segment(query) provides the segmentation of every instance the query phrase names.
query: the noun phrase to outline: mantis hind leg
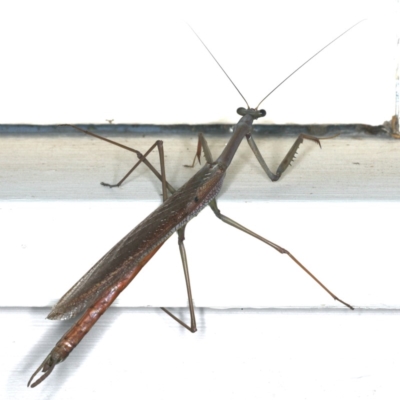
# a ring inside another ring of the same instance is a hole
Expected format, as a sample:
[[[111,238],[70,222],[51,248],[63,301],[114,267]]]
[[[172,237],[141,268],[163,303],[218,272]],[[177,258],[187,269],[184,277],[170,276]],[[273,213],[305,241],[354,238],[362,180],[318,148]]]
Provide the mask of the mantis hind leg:
[[[196,321],[194,309],[194,304],[191,289],[191,287],[188,266],[185,248],[183,243],[185,239],[184,233],[185,231],[186,225],[178,230],[178,241],[182,262],[185,278],[189,306],[190,316],[190,326],[188,325],[179,318],[170,312],[168,309],[161,307],[162,310],[184,327],[193,333],[197,331]]]
[[[224,222],[254,237],[259,240],[268,245],[280,253],[288,256],[305,272],[320,286],[337,301],[341,303],[347,307],[353,310],[354,308],[349,304],[343,301],[339,298],[332,292],[319,280],[296,258],[287,250],[276,244],[266,239],[250,230],[224,215],[219,210],[215,199],[209,203],[211,208],[217,217]]]
[[[191,321],[189,326],[179,318],[173,314],[165,308],[160,308],[180,324],[187,329],[192,332],[196,332],[197,331],[193,300],[191,290],[190,280],[187,260],[186,253],[184,245],[185,236],[184,235],[186,225],[178,230],[178,241],[184,272],[187,291],[189,305],[190,317]],[[200,161],[202,148],[207,162],[212,163],[213,162],[212,155],[206,140],[203,134],[199,132],[198,138],[198,142],[197,149],[192,165],[184,165],[187,167],[194,167],[195,162],[197,158],[200,164]]]

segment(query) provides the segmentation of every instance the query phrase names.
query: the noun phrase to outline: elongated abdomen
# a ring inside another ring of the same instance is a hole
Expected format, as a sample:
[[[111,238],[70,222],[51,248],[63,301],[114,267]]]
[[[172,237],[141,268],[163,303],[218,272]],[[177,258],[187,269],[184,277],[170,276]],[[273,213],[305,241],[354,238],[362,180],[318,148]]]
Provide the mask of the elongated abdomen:
[[[164,242],[178,229],[184,225],[200,212],[218,193],[221,187],[225,173],[217,164],[207,164],[192,177],[192,178],[130,232],[100,259],[59,301],[54,307],[48,316],[49,319],[69,319],[87,308],[102,296],[103,292],[116,283],[125,274],[141,263],[143,258]]]

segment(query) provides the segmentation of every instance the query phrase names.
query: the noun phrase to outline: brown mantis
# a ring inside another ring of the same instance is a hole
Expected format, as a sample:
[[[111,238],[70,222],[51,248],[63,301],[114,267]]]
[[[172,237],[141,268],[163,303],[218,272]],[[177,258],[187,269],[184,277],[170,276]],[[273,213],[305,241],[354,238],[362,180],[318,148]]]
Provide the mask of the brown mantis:
[[[109,187],[120,186],[139,164],[144,163],[162,183],[163,203],[101,258],[56,304],[48,316],[49,319],[68,319],[83,312],[82,316],[76,323],[58,342],[29,380],[28,386],[35,387],[50,375],[55,366],[66,359],[104,312],[174,232],[178,233],[178,241],[184,271],[190,314],[190,326],[164,308],[161,308],[180,324],[192,332],[197,330],[187,259],[184,245],[186,224],[204,208],[209,205],[217,217],[224,222],[254,237],[289,257],[328,293],[336,300],[353,310],[353,307],[339,298],[323,284],[299,261],[289,251],[253,232],[221,213],[217,206],[216,197],[222,186],[228,168],[243,138],[246,137],[250,147],[264,171],[272,181],[277,181],[294,159],[297,150],[304,139],[311,140],[320,145],[320,138],[304,134],[300,135],[282,161],[275,173],[271,171],[265,162],[251,134],[252,125],[254,121],[266,115],[266,111],[258,109],[263,101],[296,72],[322,51],[361,22],[360,21],[330,42],[301,65],[264,97],[256,108],[251,108],[242,94],[200,38],[200,40],[228,78],[246,103],[247,107],[236,110],[241,117],[235,128],[232,136],[220,156],[214,161],[207,143],[203,135],[199,134],[197,151],[191,167],[195,165],[196,157],[200,161],[202,149],[207,162],[190,180],[176,191],[166,180],[162,141],[156,141],[144,155],[134,149],[76,127],[75,129],[135,153],[139,160],[117,184],[102,184]],[[147,159],[147,155],[158,147],[161,169],[160,173]],[[44,373],[37,380],[33,380],[39,372]],[[168,198],[168,191],[172,194]]]

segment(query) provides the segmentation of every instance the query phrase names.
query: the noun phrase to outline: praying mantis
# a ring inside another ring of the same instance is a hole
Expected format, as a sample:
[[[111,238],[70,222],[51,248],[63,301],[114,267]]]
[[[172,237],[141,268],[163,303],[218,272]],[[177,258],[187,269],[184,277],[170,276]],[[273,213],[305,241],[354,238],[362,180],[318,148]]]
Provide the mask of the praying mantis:
[[[111,188],[120,186],[140,164],[144,164],[162,182],[163,203],[110,250],[65,294],[48,315],[49,319],[69,319],[82,313],[81,317],[67,333],[61,338],[29,380],[28,386],[35,387],[49,376],[57,364],[64,361],[106,310],[173,233],[177,232],[179,246],[185,278],[190,314],[190,324],[187,324],[167,309],[162,308],[167,314],[191,332],[196,332],[197,327],[187,259],[184,243],[186,224],[208,205],[219,220],[263,242],[280,253],[288,256],[334,299],[350,309],[354,308],[338,297],[319,280],[289,251],[241,225],[221,212],[218,207],[216,198],[221,189],[225,176],[239,146],[245,137],[258,162],[271,181],[277,181],[291,164],[301,143],[305,140],[313,141],[320,146],[320,138],[305,134],[299,136],[275,172],[270,171],[251,134],[253,122],[266,115],[265,110],[259,109],[264,100],[268,97],[301,68],[329,46],[361,22],[360,21],[338,36],[302,64],[265,96],[255,108],[251,108],[244,97],[214,56],[196,33],[195,34],[231,82],[246,104],[247,108],[240,107],[237,111],[241,118],[235,127],[232,136],[221,154],[214,159],[204,135],[199,133],[197,150],[193,162],[189,167],[194,167],[197,159],[200,163],[202,151],[207,163],[179,189],[175,189],[166,179],[163,144],[159,139],[143,154],[139,151],[83,129],[69,125],[85,134],[90,135],[136,154],[139,159],[120,181],[114,184],[101,183]],[[158,151],[161,165],[159,172],[146,158],[156,147]],[[34,380],[39,373],[43,375]]]

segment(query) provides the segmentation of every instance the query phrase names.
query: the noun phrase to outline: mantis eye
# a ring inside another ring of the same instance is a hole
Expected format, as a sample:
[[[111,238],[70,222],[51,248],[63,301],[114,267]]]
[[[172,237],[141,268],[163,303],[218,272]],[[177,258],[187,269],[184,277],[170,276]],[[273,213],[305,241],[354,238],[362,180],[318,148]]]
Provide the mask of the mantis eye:
[[[241,115],[242,116],[246,115],[247,113],[247,109],[246,109],[242,107],[241,107],[237,109],[237,114]]]

